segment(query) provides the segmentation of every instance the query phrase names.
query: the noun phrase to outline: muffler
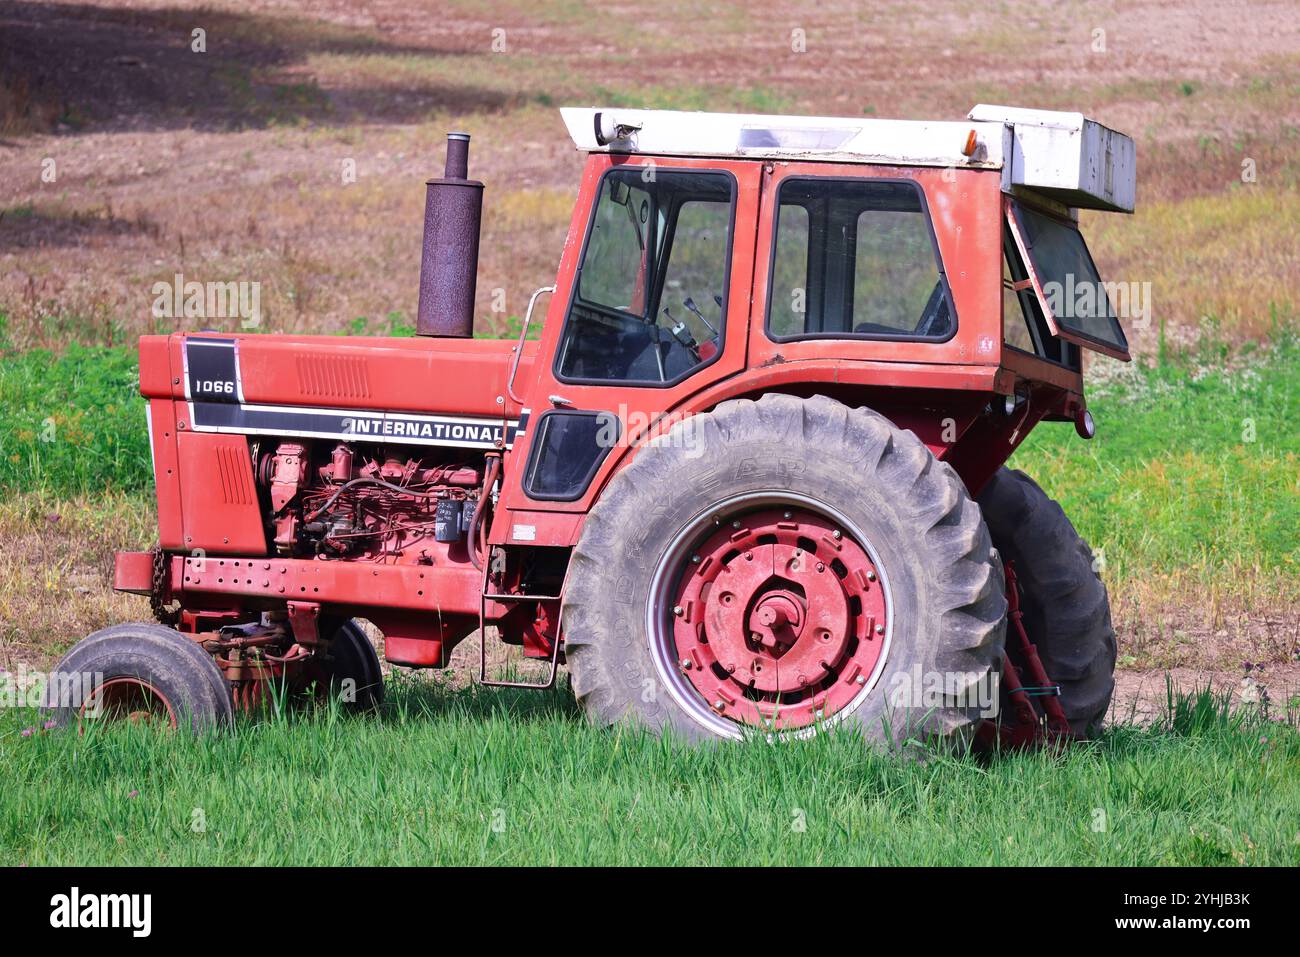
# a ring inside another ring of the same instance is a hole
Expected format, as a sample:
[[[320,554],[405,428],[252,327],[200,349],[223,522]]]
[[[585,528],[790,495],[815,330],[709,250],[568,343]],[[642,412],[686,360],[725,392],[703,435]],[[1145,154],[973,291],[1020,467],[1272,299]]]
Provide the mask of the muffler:
[[[453,132],[448,134],[446,163],[444,177],[427,181],[427,186],[419,297],[416,327],[417,335],[466,338],[473,336],[474,312],[484,183],[468,179],[469,133]]]

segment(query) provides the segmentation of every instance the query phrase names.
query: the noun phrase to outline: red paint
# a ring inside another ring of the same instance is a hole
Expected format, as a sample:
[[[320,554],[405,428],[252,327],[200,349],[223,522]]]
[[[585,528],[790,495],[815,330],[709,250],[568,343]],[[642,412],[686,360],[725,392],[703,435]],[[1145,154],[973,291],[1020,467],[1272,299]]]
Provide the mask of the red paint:
[[[823,517],[799,510],[774,509],[737,517],[718,515],[718,529],[695,548],[676,594],[672,628],[676,659],[684,676],[716,712],[741,723],[774,730],[796,729],[829,719],[861,694],[882,652],[888,623],[884,595],[874,565],[864,548]]]
[[[997,721],[985,720],[977,731],[977,743],[984,748],[996,747],[1017,749],[1059,745],[1071,742],[1075,737],[1059,701],[1059,688],[1047,673],[1023,625],[1018,584],[1013,562],[1007,561],[1004,566],[1008,607],[1008,634],[1002,672],[1002,684],[1011,707],[1011,714],[1001,713]],[[1034,707],[1034,701],[1040,702],[1042,714]],[[1032,697],[1029,688],[1035,689]]]

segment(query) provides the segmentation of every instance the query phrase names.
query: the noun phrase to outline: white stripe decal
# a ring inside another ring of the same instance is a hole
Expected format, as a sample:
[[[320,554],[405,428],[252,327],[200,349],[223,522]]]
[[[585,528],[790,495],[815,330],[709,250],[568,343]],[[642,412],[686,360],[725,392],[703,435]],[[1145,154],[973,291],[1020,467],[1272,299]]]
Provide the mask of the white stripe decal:
[[[492,449],[513,444],[518,422],[491,418],[329,408],[198,402],[191,402],[194,431],[290,436],[390,443]]]

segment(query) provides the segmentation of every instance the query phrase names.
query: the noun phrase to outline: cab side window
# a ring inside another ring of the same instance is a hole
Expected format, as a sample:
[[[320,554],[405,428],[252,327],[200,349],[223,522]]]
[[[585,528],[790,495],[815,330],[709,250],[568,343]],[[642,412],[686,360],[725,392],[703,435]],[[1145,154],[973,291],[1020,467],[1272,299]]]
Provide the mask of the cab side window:
[[[780,185],[773,247],[768,315],[768,334],[779,341],[808,338],[857,338],[945,340],[956,331],[955,314],[921,190],[914,182],[789,178]]]

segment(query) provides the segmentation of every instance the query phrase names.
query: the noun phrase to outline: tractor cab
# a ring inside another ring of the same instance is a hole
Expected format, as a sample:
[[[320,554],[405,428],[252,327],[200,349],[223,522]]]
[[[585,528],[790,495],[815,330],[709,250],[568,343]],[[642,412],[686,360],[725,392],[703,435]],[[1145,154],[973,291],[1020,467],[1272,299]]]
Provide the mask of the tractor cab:
[[[529,465],[506,484],[505,505],[520,516],[524,532],[558,543],[577,532],[570,516],[586,513],[602,485],[628,460],[622,454],[720,399],[798,385],[880,410],[917,434],[976,490],[1040,419],[1074,420],[1085,435],[1093,428],[1084,405],[1081,350],[1128,359],[1127,341],[1077,222],[1079,208],[1132,212],[1134,199],[1134,149],[1131,139],[1077,114],[978,106],[962,122],[932,122],[590,109],[563,109],[564,121],[588,163],[530,383],[516,386],[532,414]],[[614,451],[598,443],[613,430],[620,433]],[[937,417],[928,410],[938,402],[953,413]]]

